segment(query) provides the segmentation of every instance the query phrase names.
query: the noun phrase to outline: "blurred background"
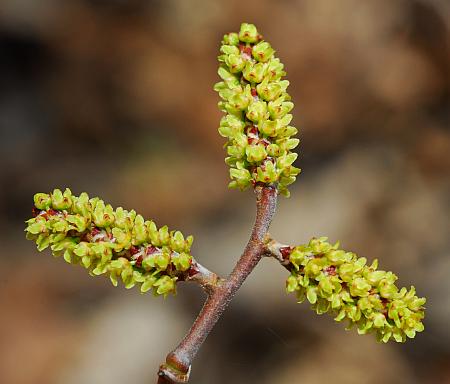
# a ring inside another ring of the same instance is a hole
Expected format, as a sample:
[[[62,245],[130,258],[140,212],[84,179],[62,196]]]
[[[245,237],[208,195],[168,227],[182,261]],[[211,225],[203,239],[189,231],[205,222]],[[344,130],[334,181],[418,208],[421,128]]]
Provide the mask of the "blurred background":
[[[216,56],[223,33],[237,30],[242,21],[254,22],[285,64],[294,103],[294,125],[300,128],[299,165],[303,170],[288,199],[280,198],[278,213],[270,233],[281,242],[297,244],[322,234],[369,259],[379,258],[381,267],[398,273],[400,286],[415,285],[419,295],[427,296],[426,331],[407,343],[378,345],[373,338],[346,331],[329,316],[318,316],[284,292],[286,273],[274,260],[262,260],[203,346],[193,366],[192,383],[313,384],[327,382],[354,384],[450,383],[450,252],[450,154],[448,66],[449,52],[449,3],[444,0],[316,0],[248,1],[1,0],[0,13],[0,382],[6,384],[127,384],[154,383],[156,368],[189,328],[205,297],[197,286],[181,285],[177,297],[160,299],[111,286],[106,278],[91,278],[84,270],[53,259],[48,251],[39,254],[23,235],[24,221],[30,217],[33,193],[68,186],[77,194],[86,191],[114,205],[136,210],[147,217],[194,235],[193,255],[202,263],[226,277],[246,244],[254,217],[254,194],[227,190],[228,170],[224,163],[223,140],[216,131],[220,117],[213,85],[218,80]]]

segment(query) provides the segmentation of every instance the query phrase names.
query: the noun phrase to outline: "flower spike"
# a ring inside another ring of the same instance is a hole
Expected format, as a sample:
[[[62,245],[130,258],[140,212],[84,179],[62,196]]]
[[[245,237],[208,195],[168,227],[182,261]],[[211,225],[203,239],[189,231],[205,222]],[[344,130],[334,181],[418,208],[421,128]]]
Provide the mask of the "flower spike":
[[[243,23],[239,32],[226,34],[223,39],[218,58],[220,65],[218,73],[222,80],[213,87],[222,99],[219,103],[219,107],[225,114],[220,123],[219,134],[228,139],[226,146],[228,156],[225,160],[230,167],[231,187],[243,190],[252,185],[276,186],[280,193],[289,196],[288,186],[294,182],[300,170],[292,165],[298,156],[291,151],[298,145],[299,140],[291,137],[297,133],[297,129],[290,125],[293,116],[289,113],[294,106],[286,90],[290,82],[281,79],[285,76],[283,64],[274,55],[275,51],[268,42],[264,41],[254,25]]]
[[[367,259],[356,254],[339,249],[339,243],[333,245],[327,242],[326,237],[312,239],[308,244],[294,247],[275,245],[269,243],[268,249],[291,273],[286,282],[286,291],[296,293],[299,304],[307,299],[318,314],[329,313],[334,314],[336,321],[347,320],[349,324],[348,329],[356,325],[358,334],[375,333],[378,341],[386,342],[393,340],[403,343],[407,337],[413,338],[417,332],[423,331],[424,305],[427,299],[417,297],[413,285],[409,290],[404,287],[400,289],[395,285],[397,277],[394,273],[378,270],[378,261],[374,260],[371,265],[367,265]]]
[[[109,274],[111,280],[115,287],[120,279],[127,289],[139,284],[142,293],[152,290],[155,295],[165,295],[176,292],[176,283],[190,268],[193,261],[190,250],[193,240],[192,235],[185,238],[180,231],[171,231],[165,226],[158,229],[153,221],[147,221],[133,210],[127,211],[120,207],[115,210],[97,197],[91,198],[85,193],[75,197],[68,188],[63,192],[56,188],[51,194],[37,193],[34,197],[35,206],[33,212],[35,217],[27,220],[27,238],[36,242],[39,252],[49,247],[55,256],[62,256],[66,262],[83,266],[93,275]]]

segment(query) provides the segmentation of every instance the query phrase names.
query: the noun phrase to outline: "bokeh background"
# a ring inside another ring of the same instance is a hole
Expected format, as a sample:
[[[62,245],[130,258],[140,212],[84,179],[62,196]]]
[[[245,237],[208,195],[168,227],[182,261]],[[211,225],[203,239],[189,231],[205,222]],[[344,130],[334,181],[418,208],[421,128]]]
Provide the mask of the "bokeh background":
[[[449,3],[444,0],[319,0],[245,1],[1,0],[0,11],[0,382],[6,384],[153,384],[157,367],[186,332],[205,298],[199,288],[187,285],[180,287],[178,295],[164,300],[111,286],[105,278],[90,278],[84,270],[53,259],[47,251],[40,255],[23,236],[24,220],[29,217],[34,192],[69,186],[75,194],[86,191],[118,206],[134,208],[145,216],[196,236],[193,252],[201,263],[227,276],[246,243],[254,217],[254,194],[226,190],[228,179],[221,139],[217,132],[220,115],[212,85],[218,80],[216,57],[222,34],[237,29],[242,21],[255,22],[285,64],[295,105],[294,124],[300,128],[301,142],[297,165],[304,169],[288,199],[281,198],[271,232],[279,241],[294,244],[306,241],[313,235],[326,235],[369,259],[379,258],[382,267],[398,273],[400,285],[415,285],[420,295],[428,296],[426,331],[405,344],[378,345],[372,337],[345,331],[328,316],[318,316],[284,292],[286,273],[274,260],[262,260],[201,349],[193,367],[192,383],[314,384],[319,383],[450,383],[450,268],[449,249],[450,139],[448,113]]]

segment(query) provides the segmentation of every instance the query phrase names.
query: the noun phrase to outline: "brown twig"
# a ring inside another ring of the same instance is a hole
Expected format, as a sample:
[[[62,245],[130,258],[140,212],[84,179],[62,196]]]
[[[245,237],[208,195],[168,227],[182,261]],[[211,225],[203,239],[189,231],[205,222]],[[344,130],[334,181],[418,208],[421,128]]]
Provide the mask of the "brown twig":
[[[161,365],[158,374],[158,384],[175,384],[188,382],[191,364],[200,347],[225,310],[229,303],[243,283],[264,255],[266,251],[264,240],[276,209],[277,193],[276,188],[256,186],[255,190],[257,201],[257,209],[255,222],[250,238],[242,255],[228,278],[213,287],[203,307],[188,333],[177,347],[167,355],[166,363]]]

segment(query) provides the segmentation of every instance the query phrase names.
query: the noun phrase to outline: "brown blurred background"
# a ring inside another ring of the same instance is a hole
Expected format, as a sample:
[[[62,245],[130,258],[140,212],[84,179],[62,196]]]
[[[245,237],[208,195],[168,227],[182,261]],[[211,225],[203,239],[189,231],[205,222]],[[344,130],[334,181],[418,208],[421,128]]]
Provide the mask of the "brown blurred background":
[[[33,193],[69,186],[75,194],[86,191],[114,204],[135,209],[145,216],[195,235],[193,252],[201,262],[225,276],[230,271],[247,240],[254,215],[254,196],[226,189],[228,178],[218,126],[220,114],[212,87],[217,80],[216,54],[223,33],[238,29],[242,21],[255,22],[285,64],[295,106],[294,122],[302,134],[298,164],[303,170],[288,199],[281,198],[271,233],[282,242],[299,243],[314,235],[326,235],[369,259],[379,258],[382,267],[398,273],[400,285],[415,285],[420,295],[428,296],[426,331],[405,344],[378,345],[373,338],[346,331],[327,316],[320,317],[284,293],[285,271],[272,260],[264,260],[250,277],[199,353],[193,368],[192,383],[314,384],[319,383],[442,383],[450,381],[449,219],[450,139],[448,115],[449,3],[444,0],[318,0],[248,1],[1,0],[0,13],[0,382],[6,384],[126,384],[154,383],[157,366],[185,333],[203,302],[203,294],[197,287],[181,286],[178,295],[164,300],[111,286],[105,278],[91,278],[83,270],[53,259],[47,251],[40,255],[23,236],[24,220],[30,216]]]

